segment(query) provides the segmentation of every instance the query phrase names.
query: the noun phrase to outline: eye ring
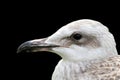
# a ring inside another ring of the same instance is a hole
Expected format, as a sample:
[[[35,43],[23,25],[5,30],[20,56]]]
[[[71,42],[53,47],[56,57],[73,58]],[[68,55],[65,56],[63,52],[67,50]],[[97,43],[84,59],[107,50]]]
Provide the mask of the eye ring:
[[[71,36],[72,39],[76,40],[80,40],[82,38],[81,34],[77,33],[73,33]]]

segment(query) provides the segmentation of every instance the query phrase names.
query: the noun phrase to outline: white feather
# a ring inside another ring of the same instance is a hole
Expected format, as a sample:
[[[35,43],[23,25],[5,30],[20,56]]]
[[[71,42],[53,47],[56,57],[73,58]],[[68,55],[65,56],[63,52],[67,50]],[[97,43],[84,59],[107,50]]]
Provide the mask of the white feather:
[[[117,79],[120,75],[117,74],[120,74],[120,56],[119,58],[116,48],[116,44],[113,35],[109,32],[108,28],[99,22],[92,20],[85,19],[81,20],[75,21],[66,25],[61,28],[55,33],[49,37],[46,41],[46,43],[50,43],[54,44],[61,45],[61,47],[53,48],[51,52],[53,52],[57,54],[62,57],[62,60],[57,65],[53,74],[52,80],[103,80],[107,79],[108,80],[113,79],[120,80],[120,79]],[[82,39],[78,41],[77,42],[77,43],[69,39],[70,37],[74,32],[78,32],[82,35]],[[105,64],[109,64],[106,66],[101,66]],[[110,69],[109,72],[110,73],[107,73],[108,69]],[[113,78],[112,74],[116,74]],[[113,72],[111,69],[111,68],[115,70]],[[94,74],[95,72],[96,74],[96,75]],[[112,64],[111,66],[109,65]],[[117,59],[116,57],[117,55]],[[110,77],[107,77],[108,76]]]

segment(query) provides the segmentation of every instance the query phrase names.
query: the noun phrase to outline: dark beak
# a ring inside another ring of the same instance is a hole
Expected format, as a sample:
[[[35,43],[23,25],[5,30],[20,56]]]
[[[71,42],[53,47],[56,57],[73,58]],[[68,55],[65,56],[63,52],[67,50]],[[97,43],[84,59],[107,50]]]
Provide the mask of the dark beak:
[[[17,53],[24,52],[32,52],[45,51],[51,51],[51,49],[55,47],[60,47],[58,45],[45,43],[45,42],[47,39],[48,38],[44,38],[42,39],[38,39],[25,42],[18,47],[17,52]]]

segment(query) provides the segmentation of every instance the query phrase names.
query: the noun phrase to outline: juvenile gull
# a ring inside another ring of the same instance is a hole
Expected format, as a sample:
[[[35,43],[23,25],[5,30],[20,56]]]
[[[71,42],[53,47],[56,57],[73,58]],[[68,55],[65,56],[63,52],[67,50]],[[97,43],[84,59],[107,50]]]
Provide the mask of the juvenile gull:
[[[120,57],[117,52],[116,48],[116,44],[113,35],[109,32],[108,28],[99,22],[94,20],[84,19],[76,21],[75,21],[68,24],[59,29],[59,30],[52,35],[47,38],[28,41],[20,45],[17,52],[19,53],[23,51],[30,52],[47,51],[55,53],[62,57],[62,61],[61,59],[55,68],[55,69],[52,76],[52,80],[120,80]]]

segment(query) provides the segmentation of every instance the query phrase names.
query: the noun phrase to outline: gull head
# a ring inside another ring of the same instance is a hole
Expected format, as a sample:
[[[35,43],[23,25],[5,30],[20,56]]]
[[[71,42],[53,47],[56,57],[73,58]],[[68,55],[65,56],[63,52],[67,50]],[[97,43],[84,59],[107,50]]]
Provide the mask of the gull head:
[[[101,23],[97,21],[88,19],[81,19],[83,20],[78,20],[70,23],[64,26],[57,31],[52,35],[46,38],[40,39],[31,40],[23,43],[23,44],[20,45],[17,52],[19,53],[24,51],[29,52],[33,52],[46,51],[55,53],[60,56],[61,56],[63,60],[78,61],[90,60],[99,59],[105,58],[110,56],[117,55],[116,44],[113,35],[109,32],[108,28]]]

